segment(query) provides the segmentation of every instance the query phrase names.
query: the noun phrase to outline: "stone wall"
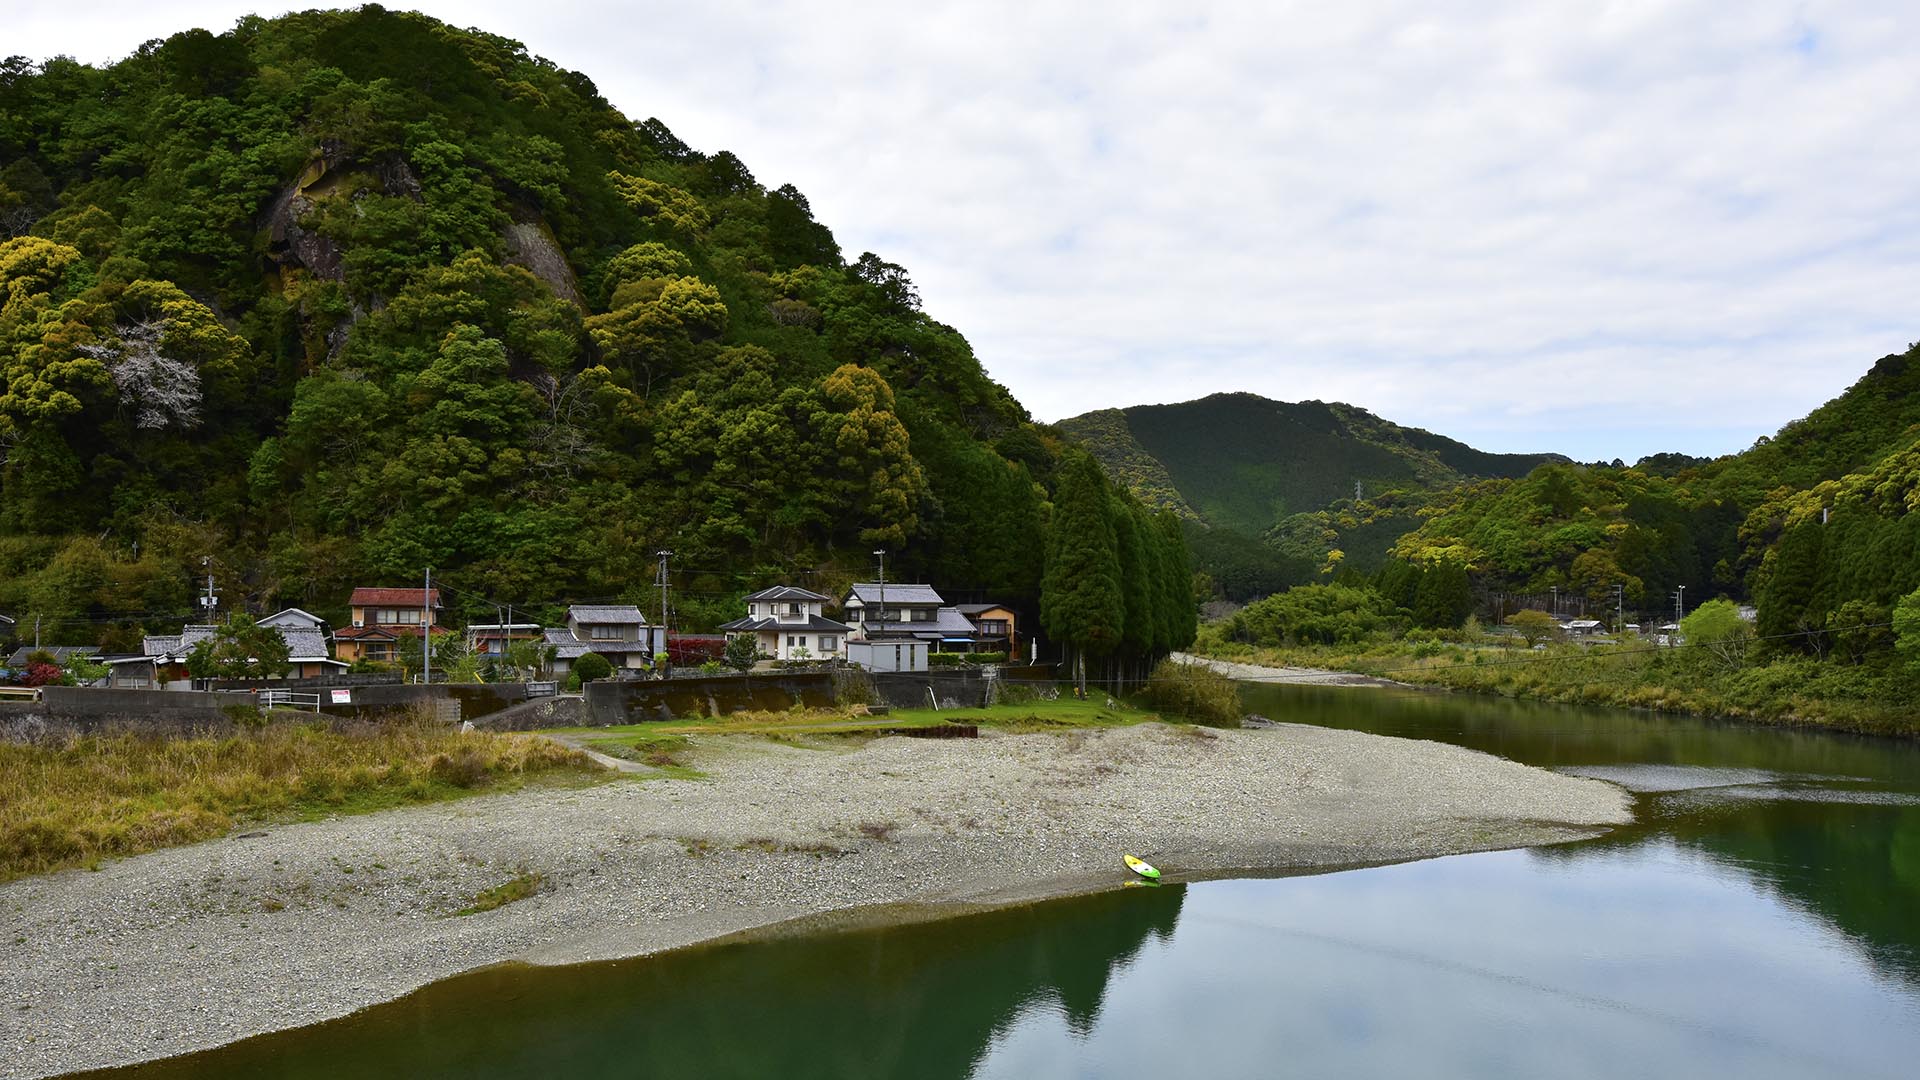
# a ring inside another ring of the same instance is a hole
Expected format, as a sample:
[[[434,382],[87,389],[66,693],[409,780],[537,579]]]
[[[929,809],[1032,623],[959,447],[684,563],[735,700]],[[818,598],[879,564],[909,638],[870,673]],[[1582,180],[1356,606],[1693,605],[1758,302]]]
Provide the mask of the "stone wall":
[[[519,683],[463,683],[426,685],[389,683],[384,685],[347,687],[350,701],[340,704],[333,703],[331,689],[319,689],[321,711],[331,715],[363,716],[422,706],[431,707],[433,703],[450,700],[457,702],[459,707],[458,719],[473,721],[527,700],[526,686]]]

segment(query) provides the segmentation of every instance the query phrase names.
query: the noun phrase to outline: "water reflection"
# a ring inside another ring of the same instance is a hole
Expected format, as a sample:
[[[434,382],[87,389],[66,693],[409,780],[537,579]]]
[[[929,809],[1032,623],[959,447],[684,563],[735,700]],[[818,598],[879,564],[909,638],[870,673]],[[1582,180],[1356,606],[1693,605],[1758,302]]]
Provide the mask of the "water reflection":
[[[1172,937],[1187,890],[1172,886],[1119,890],[1066,904],[1045,904],[939,923],[688,950],[651,959],[556,969],[496,969],[448,980],[401,1000],[337,1021],[104,1075],[150,1077],[623,1077],[966,1077],[999,1034],[1044,1015],[1084,1038],[1102,1013],[1109,984],[1150,943]]]
[[[1402,1075],[1442,1077],[1680,1075],[1901,1077],[1920,1049],[1920,747],[1905,743],[1427,693],[1249,687],[1250,705],[1272,718],[1453,742],[1525,762],[1608,779],[1636,793],[1637,824],[1585,844],[1474,855],[1322,876],[1131,889],[949,922],[703,949],[619,964],[475,973],[345,1020],[124,1072],[153,1077],[516,1076],[940,1077]]]
[[[1920,987],[1920,798],[1920,747],[1908,741],[1779,729],[1605,709],[1589,709],[1418,691],[1365,693],[1314,688],[1248,687],[1249,706],[1278,719],[1456,743],[1530,764],[1611,780],[1637,793],[1636,825],[1587,844],[1542,850],[1543,857],[1577,861],[1599,851],[1670,841],[1825,921],[1882,972]]]

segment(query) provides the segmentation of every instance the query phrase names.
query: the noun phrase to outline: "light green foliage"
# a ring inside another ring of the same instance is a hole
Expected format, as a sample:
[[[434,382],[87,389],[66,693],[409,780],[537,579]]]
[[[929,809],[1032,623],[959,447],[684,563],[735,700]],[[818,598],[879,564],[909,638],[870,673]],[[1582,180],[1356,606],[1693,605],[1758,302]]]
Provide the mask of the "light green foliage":
[[[1743,662],[1753,637],[1752,627],[1740,617],[1735,603],[1726,599],[1718,599],[1701,604],[1680,621],[1680,631],[1689,646],[1704,649],[1725,664],[1736,667]]]
[[[1531,609],[1527,609],[1516,613],[1507,619],[1507,626],[1520,635],[1530,647],[1556,638],[1560,632],[1558,623],[1547,612]]]
[[[1920,673],[1920,588],[1900,598],[1893,609],[1891,619],[1895,646],[1905,665],[1911,672]]]
[[[1180,663],[1169,659],[1160,661],[1153,670],[1144,690],[1149,707],[1162,713],[1178,716],[1214,726],[1237,726],[1244,711],[1240,705],[1238,688],[1233,680],[1203,665]]]
[[[1227,619],[1219,632],[1229,640],[1268,646],[1314,644],[1355,644],[1405,627],[1408,613],[1371,587],[1330,584],[1298,586],[1249,605]]]

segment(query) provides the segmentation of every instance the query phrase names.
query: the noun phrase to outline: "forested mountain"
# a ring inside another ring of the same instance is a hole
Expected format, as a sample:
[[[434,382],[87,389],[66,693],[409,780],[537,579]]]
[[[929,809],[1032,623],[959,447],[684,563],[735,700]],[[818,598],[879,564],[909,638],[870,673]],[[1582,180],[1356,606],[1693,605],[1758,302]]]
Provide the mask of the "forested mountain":
[[[1197,560],[1229,597],[1246,598],[1314,578],[1335,549],[1349,565],[1376,569],[1395,539],[1415,525],[1420,493],[1445,489],[1469,479],[1523,476],[1542,463],[1566,460],[1557,455],[1490,454],[1427,431],[1403,427],[1354,406],[1314,401],[1287,404],[1246,393],[1229,393],[1178,404],[1100,410],[1060,422],[1060,430],[1089,449],[1111,478],[1150,504],[1173,510],[1184,518]],[[1351,511],[1356,483],[1367,500],[1358,516]]]
[[[1472,568],[1485,587],[1537,591],[1556,586],[1600,600],[1624,584],[1629,605],[1660,611],[1680,584],[1694,603],[1721,596],[1757,602],[1763,635],[1798,634],[1801,645],[1815,651],[1828,647],[1821,628],[1886,623],[1894,603],[1920,582],[1920,449],[1920,347],[1884,358],[1845,393],[1742,453],[1693,464],[1661,459],[1632,468],[1549,465],[1522,479],[1469,484],[1432,499],[1421,525],[1395,543],[1395,554],[1420,564],[1454,560]]]
[[[650,595],[658,550],[672,549],[684,625],[736,617],[739,594],[781,579],[831,592],[871,568],[873,548],[890,549],[889,571],[936,582],[954,598],[989,597],[1039,610],[1059,445],[977,362],[962,334],[927,314],[905,269],[869,253],[849,260],[794,187],[763,185],[734,154],[695,152],[656,120],[635,123],[612,108],[585,75],[561,70],[505,39],[371,6],[244,20],[224,34],[188,30],[105,67],[10,58],[0,72],[0,330],[0,611],[43,618],[59,637],[128,647],[143,627],[188,617],[205,557],[232,607],[295,604],[340,619],[351,586],[414,583],[429,566],[459,612],[493,618],[494,606]],[[1172,601],[1167,575],[1186,581],[1178,530],[1103,486],[1080,496],[1107,516],[1103,558],[1120,563],[1116,529],[1145,543],[1150,558],[1119,584]],[[1101,609],[1092,650],[1168,646],[1180,622],[1156,609],[1136,628]]]

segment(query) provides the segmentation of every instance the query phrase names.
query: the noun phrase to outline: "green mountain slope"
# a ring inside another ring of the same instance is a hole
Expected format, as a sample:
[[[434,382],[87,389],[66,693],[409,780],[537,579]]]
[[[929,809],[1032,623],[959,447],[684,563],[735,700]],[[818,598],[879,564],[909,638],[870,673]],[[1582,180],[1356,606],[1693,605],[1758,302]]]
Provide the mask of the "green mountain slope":
[[[1544,462],[1565,460],[1556,455],[1494,455],[1424,430],[1406,428],[1349,405],[1311,401],[1288,404],[1245,393],[1230,393],[1172,405],[1150,405],[1092,413],[1060,422],[1059,429],[1085,444],[1117,480],[1152,502],[1187,512],[1208,523],[1251,535],[1263,534],[1283,518],[1352,496],[1357,481],[1369,495],[1387,489],[1436,488],[1470,478],[1522,476]]]
[[[870,253],[849,260],[794,187],[762,184],[734,154],[695,152],[658,121],[621,116],[582,74],[562,70],[506,39],[372,6],[245,19],[223,35],[188,30],[102,68],[63,59],[0,62],[0,612],[42,616],[52,635],[128,648],[142,630],[193,615],[196,576],[209,568],[225,589],[224,610],[294,604],[340,620],[351,586],[414,583],[431,566],[459,616],[494,618],[494,604],[651,597],[658,550],[673,550],[680,625],[698,627],[738,616],[741,593],[776,580],[834,592],[890,549],[889,573],[937,582],[956,600],[992,598],[1038,610],[1059,442],[981,369],[963,335],[926,314],[907,271]],[[1114,528],[1146,536],[1147,511],[1113,499]],[[1175,574],[1185,550],[1153,551],[1156,568],[1125,583]]]

